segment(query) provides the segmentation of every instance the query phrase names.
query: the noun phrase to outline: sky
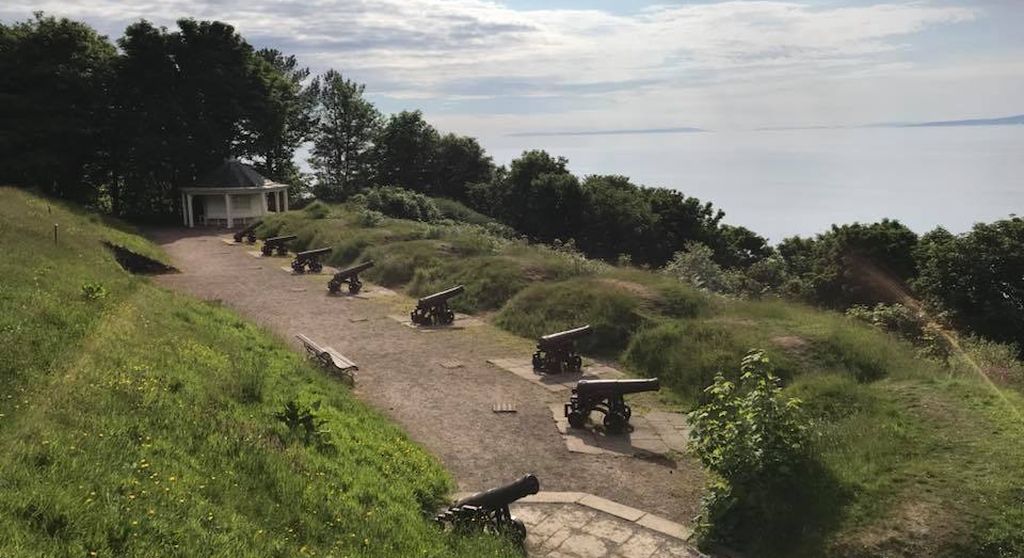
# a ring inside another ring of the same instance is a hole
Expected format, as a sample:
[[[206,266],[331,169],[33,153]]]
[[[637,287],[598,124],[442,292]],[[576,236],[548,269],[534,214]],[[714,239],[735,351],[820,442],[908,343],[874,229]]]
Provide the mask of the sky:
[[[36,10],[86,21],[113,40],[128,24],[142,18],[171,28],[178,17],[217,19],[231,23],[255,47],[273,47],[295,55],[315,72],[333,68],[367,85],[368,95],[384,113],[420,108],[437,128],[487,138],[570,132],[683,128],[730,131],[772,127],[838,125],[1004,116],[1024,111],[1024,0],[893,0],[743,1],[421,0],[338,1],[198,0],[5,0],[0,7],[0,21],[26,20]]]

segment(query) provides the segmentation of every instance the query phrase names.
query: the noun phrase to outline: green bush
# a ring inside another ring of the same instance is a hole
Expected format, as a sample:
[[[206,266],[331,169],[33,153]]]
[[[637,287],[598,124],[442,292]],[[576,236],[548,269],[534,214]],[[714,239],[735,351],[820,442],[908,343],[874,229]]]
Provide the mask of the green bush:
[[[382,186],[373,188],[364,193],[353,197],[352,201],[391,217],[426,222],[435,221],[441,218],[441,212],[431,199],[419,193],[392,186]]]
[[[772,373],[769,360],[762,351],[749,351],[742,361],[738,380],[729,380],[723,372],[715,375],[714,382],[706,389],[707,401],[689,414],[691,429],[690,449],[713,475],[698,518],[696,533],[701,544],[718,543],[744,546],[751,541],[762,541],[780,536],[772,527],[778,523],[778,511],[786,500],[785,495],[789,488],[802,480],[799,475],[809,460],[809,425],[800,412],[800,400],[781,398],[781,380]]]
[[[535,284],[523,290],[509,301],[495,319],[497,325],[512,332],[531,338],[589,323],[594,328],[594,334],[583,339],[578,345],[584,351],[612,356],[625,347],[634,333],[648,322],[639,311],[640,299],[608,284],[586,279],[572,279],[556,283]]]
[[[442,218],[448,219],[459,222],[483,226],[496,223],[493,219],[468,207],[457,201],[446,198],[431,198],[437,208]]]
[[[315,201],[305,207],[302,211],[313,219],[325,219],[330,213],[330,207],[321,201]]]
[[[358,222],[359,226],[370,228],[379,226],[383,222],[385,215],[378,211],[371,209],[364,209],[359,213]]]

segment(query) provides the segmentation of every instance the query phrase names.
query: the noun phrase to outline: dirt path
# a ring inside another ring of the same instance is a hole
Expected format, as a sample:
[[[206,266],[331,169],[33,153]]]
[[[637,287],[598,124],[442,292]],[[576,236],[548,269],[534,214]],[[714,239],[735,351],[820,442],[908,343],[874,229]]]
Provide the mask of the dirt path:
[[[328,297],[325,286],[328,276],[316,280],[291,276],[279,269],[289,261],[279,258],[260,260],[245,253],[253,248],[227,245],[211,232],[192,233],[164,229],[150,234],[168,253],[182,273],[158,277],[158,284],[208,300],[218,300],[298,346],[293,335],[300,332],[345,354],[361,366],[355,393],[401,424],[411,437],[435,454],[454,475],[461,491],[478,491],[531,472],[539,477],[543,490],[587,492],[688,524],[698,505],[703,478],[697,466],[690,459],[650,461],[623,457],[568,452],[554,425],[549,405],[565,398],[485,362],[488,358],[524,356],[515,344],[501,341],[507,335],[487,325],[451,331],[418,332],[386,317],[401,312],[389,299],[366,300]],[[493,403],[514,400],[518,413],[492,413]],[[459,361],[462,367],[445,368],[441,362]]]

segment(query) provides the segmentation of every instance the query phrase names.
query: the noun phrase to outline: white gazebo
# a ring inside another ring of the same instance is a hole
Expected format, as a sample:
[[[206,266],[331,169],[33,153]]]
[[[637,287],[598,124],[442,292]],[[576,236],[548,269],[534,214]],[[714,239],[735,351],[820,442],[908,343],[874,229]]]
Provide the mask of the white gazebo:
[[[245,225],[272,211],[288,211],[287,185],[271,182],[251,167],[236,160],[229,159],[199,179],[194,186],[181,188],[183,221],[186,226],[191,228],[198,224],[202,226],[221,226],[232,228],[237,225]]]

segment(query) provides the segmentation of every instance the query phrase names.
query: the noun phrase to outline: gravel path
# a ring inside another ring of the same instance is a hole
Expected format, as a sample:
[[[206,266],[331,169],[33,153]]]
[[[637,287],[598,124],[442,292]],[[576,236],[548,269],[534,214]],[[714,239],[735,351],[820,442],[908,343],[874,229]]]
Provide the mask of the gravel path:
[[[166,250],[181,273],[158,276],[158,284],[207,300],[218,300],[299,347],[294,335],[301,332],[322,344],[336,349],[360,365],[355,393],[403,426],[412,438],[437,456],[457,479],[460,491],[479,491],[533,472],[539,477],[543,490],[587,492],[686,524],[696,512],[704,479],[697,465],[688,458],[649,460],[568,452],[555,426],[549,406],[564,398],[485,362],[488,358],[521,356],[531,345],[487,325],[447,331],[415,331],[386,316],[408,312],[411,308],[403,296],[363,300],[327,296],[326,281],[330,276],[294,277],[279,269],[290,260],[279,258],[257,259],[246,253],[253,248],[227,245],[211,231],[156,230],[149,234]],[[517,413],[493,413],[493,404],[514,401]],[[462,366],[449,368],[454,360]]]

